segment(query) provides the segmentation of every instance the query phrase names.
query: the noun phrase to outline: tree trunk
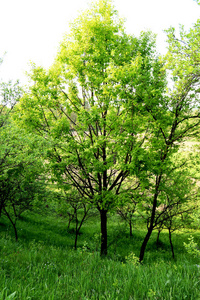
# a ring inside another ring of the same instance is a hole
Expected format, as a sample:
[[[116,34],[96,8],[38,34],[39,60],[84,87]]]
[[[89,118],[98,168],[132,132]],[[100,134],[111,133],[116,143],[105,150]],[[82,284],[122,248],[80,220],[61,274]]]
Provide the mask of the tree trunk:
[[[148,231],[145,237],[141,247],[140,252],[139,261],[142,262],[142,260],[143,260],[146,247],[151,235],[154,228],[155,215],[157,203],[157,200],[159,192],[159,188],[162,177],[162,175],[161,174],[156,177],[156,183],[154,196],[152,210],[151,214],[150,223],[148,229]]]
[[[18,235],[16,225],[16,219],[14,223],[13,221],[9,214],[4,207],[4,210],[6,214],[6,215],[10,221],[14,229],[15,234],[15,238],[17,242],[18,240]]]
[[[75,207],[74,212],[74,214],[76,222],[75,233],[75,242],[74,246],[75,250],[77,249],[77,245],[78,235],[78,221],[77,210]]]
[[[152,232],[153,230],[153,228],[149,228],[147,233],[142,244],[140,251],[139,261],[142,262],[143,260],[146,247],[149,240]]]
[[[171,236],[171,231],[169,227],[168,231],[169,229],[169,239],[172,253],[173,260],[175,258],[173,246]]]
[[[107,210],[101,209],[103,210],[100,210],[101,226],[101,250],[100,255],[102,256],[106,256],[107,254]]]
[[[77,246],[78,234],[77,225],[78,227],[77,221],[76,219],[76,223],[75,236],[75,242],[74,246],[75,250],[77,250]]]
[[[71,222],[73,219],[73,217],[69,216],[69,221],[68,222],[67,229],[71,228],[70,227]]]
[[[77,242],[79,233],[84,221],[85,221],[85,219],[88,213],[89,209],[85,209],[84,211],[84,215],[81,220],[80,223],[80,225],[78,220],[77,211],[76,214],[76,229],[75,244],[75,251],[77,248]],[[79,227],[78,225],[79,223]]]
[[[157,248],[159,245],[159,239],[161,231],[162,230],[158,229],[158,233],[156,242]]]
[[[15,234],[15,238],[17,242],[18,240],[18,235],[17,231],[16,224],[13,223],[14,230]]]
[[[0,204],[0,216],[1,218],[1,213],[3,208],[3,204]]]
[[[132,230],[132,223],[130,219],[129,223],[130,231],[130,237],[134,236],[133,235]]]

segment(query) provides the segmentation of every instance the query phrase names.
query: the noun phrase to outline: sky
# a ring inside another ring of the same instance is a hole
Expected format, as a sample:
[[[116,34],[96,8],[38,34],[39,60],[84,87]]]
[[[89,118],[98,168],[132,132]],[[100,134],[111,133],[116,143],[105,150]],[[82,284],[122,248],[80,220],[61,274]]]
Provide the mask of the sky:
[[[4,61],[0,68],[0,79],[3,81],[11,80],[15,81],[19,79],[22,84],[27,84],[27,77],[25,73],[29,70],[31,61],[43,67],[48,68],[53,62],[58,50],[59,44],[62,40],[64,35],[69,29],[69,23],[75,19],[81,12],[89,7],[91,0],[0,0],[0,57],[3,57]],[[159,52],[163,54],[166,52],[166,45],[165,41],[166,37],[164,30],[171,26],[179,28],[179,24],[183,24],[187,30],[193,25],[200,16],[200,8],[194,0],[112,0],[120,16],[126,19],[125,26],[127,33],[138,36],[141,31],[150,30],[157,34],[157,43]]]

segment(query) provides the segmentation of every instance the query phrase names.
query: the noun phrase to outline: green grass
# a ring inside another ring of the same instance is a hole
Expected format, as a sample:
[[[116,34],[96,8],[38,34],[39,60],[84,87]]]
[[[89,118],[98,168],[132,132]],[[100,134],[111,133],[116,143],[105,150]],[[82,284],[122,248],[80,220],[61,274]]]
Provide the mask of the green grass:
[[[109,217],[109,241],[108,257],[104,259],[99,258],[99,223],[93,219],[89,219],[82,228],[78,243],[78,251],[73,250],[74,236],[73,230],[67,231],[66,222],[60,218],[28,213],[18,222],[19,242],[15,243],[13,232],[6,220],[1,220],[0,229],[0,300],[7,299],[33,299],[37,300],[44,299],[55,299],[59,300],[66,299],[112,299],[116,300],[147,299],[196,299],[200,299],[200,264],[199,260],[188,255],[183,246],[183,242],[190,236],[190,232],[183,232],[173,235],[176,260],[172,261],[167,233],[161,233],[161,240],[160,247],[155,246],[156,233],[154,233],[149,243],[145,257],[144,263],[140,265],[136,263],[133,253],[137,256],[145,233],[145,229],[134,228],[134,235],[131,239],[128,234],[128,230],[117,218]],[[192,235],[197,239],[199,234],[194,231]]]

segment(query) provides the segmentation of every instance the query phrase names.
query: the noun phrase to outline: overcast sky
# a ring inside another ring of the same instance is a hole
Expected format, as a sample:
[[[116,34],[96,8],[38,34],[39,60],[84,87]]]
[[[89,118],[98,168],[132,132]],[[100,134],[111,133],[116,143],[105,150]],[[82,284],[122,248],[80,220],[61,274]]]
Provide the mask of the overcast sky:
[[[86,9],[91,0],[0,0],[0,57],[2,57],[4,52],[8,52],[4,57],[4,62],[0,68],[0,78],[5,81],[9,79],[15,80],[20,79],[21,83],[26,83],[25,71],[29,71],[29,62],[31,61],[48,68],[52,63],[56,54],[60,42],[64,34],[68,29],[68,24],[81,13],[80,11]],[[165,50],[165,44],[164,42],[166,37],[163,31],[171,26],[178,28],[180,24],[184,24],[186,28],[190,28],[200,16],[200,8],[194,0],[114,0],[115,7],[119,11],[119,15],[127,20],[125,24],[127,32],[137,36],[141,31],[149,29],[157,34],[157,42],[159,51],[163,53]]]

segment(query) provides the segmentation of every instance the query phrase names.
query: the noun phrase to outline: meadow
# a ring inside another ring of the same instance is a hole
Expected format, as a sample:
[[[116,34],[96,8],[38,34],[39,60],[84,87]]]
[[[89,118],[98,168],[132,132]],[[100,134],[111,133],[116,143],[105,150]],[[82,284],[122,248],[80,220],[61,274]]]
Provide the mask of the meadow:
[[[38,214],[29,212],[22,215],[17,225],[19,236],[19,242],[15,242],[13,229],[5,218],[1,218],[0,229],[0,300],[17,299],[23,300],[28,299],[37,300],[41,299],[56,300],[67,299],[71,300],[102,299],[126,300],[137,299],[178,299],[200,299],[200,257],[189,254],[184,247],[184,242],[188,243],[188,238],[192,235],[198,244],[200,243],[199,231],[186,228],[172,235],[175,253],[175,260],[172,260],[167,232],[161,232],[159,245],[155,244],[157,233],[153,233],[147,248],[142,265],[138,263],[139,250],[145,233],[145,227],[136,225],[133,229],[133,237],[129,237],[129,230],[118,216],[109,216],[108,223],[108,255],[105,259],[99,256],[100,240],[100,225],[95,218],[91,218],[83,225],[78,240],[78,250],[73,250],[74,236],[73,224],[67,230],[67,222],[59,216],[48,214]]]

